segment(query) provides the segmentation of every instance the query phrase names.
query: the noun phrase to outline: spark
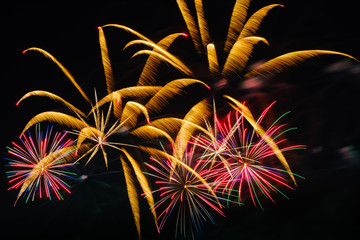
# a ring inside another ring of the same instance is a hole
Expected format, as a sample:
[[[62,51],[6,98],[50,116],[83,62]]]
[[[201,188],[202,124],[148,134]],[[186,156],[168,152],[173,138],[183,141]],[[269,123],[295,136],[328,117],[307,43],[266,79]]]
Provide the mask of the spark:
[[[53,131],[53,127],[47,127],[45,132],[40,128],[40,124],[36,124],[35,137],[30,134],[30,131],[20,136],[20,143],[12,142],[13,147],[8,147],[8,152],[13,158],[7,158],[8,162],[8,166],[12,169],[6,172],[9,179],[9,183],[13,185],[9,189],[16,189],[20,188],[15,204],[22,195],[26,196],[26,203],[30,198],[33,202],[36,197],[43,198],[44,196],[51,200],[54,194],[58,200],[63,199],[62,192],[71,193],[69,184],[63,179],[73,179],[76,174],[68,170],[73,164],[68,161],[74,158],[73,154],[76,147],[73,140],[67,138],[67,132],[62,133]]]
[[[155,179],[156,188],[152,192],[153,196],[155,193],[160,199],[151,207],[159,212],[158,217],[159,226],[160,230],[164,227],[171,215],[175,215],[176,221],[176,227],[175,236],[179,233],[184,236],[189,232],[194,237],[194,232],[199,232],[206,221],[216,223],[211,214],[215,212],[221,216],[225,216],[222,210],[222,206],[219,202],[218,197],[209,192],[209,189],[199,177],[199,176],[206,181],[206,173],[207,175],[206,164],[202,161],[198,161],[196,157],[196,146],[188,144],[181,164],[173,165],[172,159],[168,158],[159,159],[151,157],[149,162],[145,163],[149,170],[145,173]],[[187,167],[183,167],[185,163]],[[192,171],[188,170],[192,167]]]
[[[213,137],[198,135],[193,141],[196,145],[202,149],[202,154],[201,159],[211,165],[209,172],[208,178],[212,179],[212,184],[214,191],[220,192],[228,199],[232,198],[236,195],[237,201],[239,204],[243,202],[243,195],[248,193],[254,205],[262,208],[260,200],[260,194],[274,202],[276,202],[270,193],[278,193],[287,198],[285,194],[280,190],[281,187],[293,189],[288,182],[286,175],[293,176],[289,172],[276,166],[274,159],[277,153],[271,144],[267,139],[271,138],[275,146],[284,145],[287,139],[283,138],[285,133],[296,128],[290,128],[286,129],[286,124],[276,125],[287,113],[281,116],[268,128],[263,136],[259,135],[254,127],[246,121],[245,116],[237,111],[233,111],[228,113],[224,120],[219,120],[214,107],[214,120],[213,125],[207,122],[207,128]],[[304,149],[305,145],[292,145],[278,148],[280,152],[298,149]],[[260,126],[266,114],[272,105],[266,108],[257,121],[256,125]]]

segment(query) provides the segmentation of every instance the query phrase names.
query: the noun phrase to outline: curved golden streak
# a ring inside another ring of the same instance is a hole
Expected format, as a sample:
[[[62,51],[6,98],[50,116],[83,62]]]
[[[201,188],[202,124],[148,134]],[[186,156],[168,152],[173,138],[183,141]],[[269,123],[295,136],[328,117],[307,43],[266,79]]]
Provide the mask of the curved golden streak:
[[[88,114],[88,116],[96,109],[100,108],[103,105],[114,100],[114,98],[117,102],[113,104],[116,104],[121,105],[123,99],[130,98],[142,99],[142,100],[150,97],[156,94],[162,87],[160,86],[132,86],[134,87],[123,88],[113,92],[107,95],[99,101],[98,101],[96,105],[92,107],[92,108]]]
[[[125,105],[124,109],[122,113],[120,122],[122,123],[122,124],[126,122],[127,125],[132,128],[133,127],[135,127],[137,120],[138,115],[140,112],[143,113],[146,118],[147,122],[149,122],[149,115],[147,109],[142,104],[132,101],[128,101]]]
[[[230,21],[227,37],[226,42],[225,40],[224,50],[225,52],[229,52],[233,45],[236,41],[238,37],[244,26],[246,19],[247,15],[247,11],[250,4],[250,0],[237,0],[233,9],[232,15]]]
[[[156,138],[163,137],[164,137],[169,140],[173,145],[174,143],[174,142],[170,135],[166,132],[160,129],[150,125],[147,125],[139,127],[129,133],[144,140],[152,140]]]
[[[182,67],[175,63],[165,56],[157,52],[155,52],[151,50],[140,50],[132,56],[132,58],[139,55],[144,55],[144,54],[148,55],[152,55],[157,57],[159,59],[169,64],[178,70],[183,73],[185,73],[185,71]]]
[[[183,69],[183,72],[188,75],[192,75],[193,74],[191,70],[179,59],[173,55],[169,52],[165,50],[156,44],[155,43],[142,40],[134,40],[130,42],[124,47],[124,49],[132,45],[137,44],[143,44],[147,46],[151,47],[162,55],[169,59],[171,61],[175,63],[179,68]],[[152,52],[155,53],[154,51],[150,51],[152,54]],[[137,55],[136,53],[133,57],[136,55]],[[146,50],[141,50],[144,51]]]
[[[125,149],[121,149],[121,151],[125,154],[127,159],[128,159],[131,164],[139,183],[145,195],[145,197],[151,209],[151,210],[154,220],[156,226],[158,229],[157,217],[155,209],[153,208],[154,204],[154,201],[149,184],[139,165]]]
[[[155,127],[164,131],[170,135],[174,135],[177,134],[181,126],[182,122],[183,119],[171,117],[163,117],[165,118],[161,118],[150,121],[152,122],[148,125]]]
[[[47,91],[37,90],[26,93],[16,104],[17,105],[19,105],[21,101],[22,101],[27,98],[33,96],[40,96],[47,97],[55,101],[61,102],[64,105],[74,112],[79,114],[84,117],[86,117],[85,113],[84,113],[80,110],[64,99],[57,95]]]
[[[153,41],[140,33],[126,26],[118,24],[105,24],[107,25],[103,25],[102,28],[107,27],[115,27],[126,31],[146,41],[151,42]]]
[[[60,158],[66,158],[66,161],[70,161],[68,160],[74,157],[72,153],[69,157],[68,153],[75,150],[77,146],[68,146],[70,147],[63,148],[54,152],[51,153],[45,157],[40,160],[36,165],[30,172],[23,183],[19,192],[17,196],[17,198],[14,205],[16,205],[17,201],[29,186],[41,173],[43,168],[47,168],[49,164],[56,160]]]
[[[197,14],[198,24],[201,38],[204,49],[210,42],[210,38],[207,21],[206,21],[204,12],[202,0],[195,0],[195,6]]]
[[[256,35],[256,32],[260,26],[262,21],[269,11],[275,7],[280,6],[284,6],[280,4],[272,4],[262,8],[253,14],[248,20],[244,26],[240,34],[239,39],[241,39],[247,37]]]
[[[201,118],[205,118],[209,113],[206,104],[205,99],[190,110],[185,119],[176,118],[172,117],[158,119],[151,122],[150,125],[156,127],[156,128],[164,131],[169,134],[177,134],[177,136],[174,145],[174,154],[177,158],[182,157],[187,142],[191,137],[195,130],[200,131],[206,135],[213,140],[213,135],[206,129],[195,123],[199,120],[201,124]],[[197,115],[199,115],[197,120],[196,118],[196,111],[199,111]],[[172,163],[173,167],[177,163]],[[206,116],[202,116],[202,112],[204,115]],[[205,108],[206,110],[202,109]]]
[[[193,123],[189,121],[179,118],[171,117],[167,117],[169,118],[163,118],[155,120],[150,123],[150,125],[162,130],[163,130],[168,133],[171,134],[178,132],[182,124],[185,123],[197,130],[198,130],[206,134],[208,137],[213,138],[209,131],[199,125]]]
[[[267,135],[263,128],[259,125],[257,123],[250,111],[246,106],[242,104],[238,101],[230,96],[224,95],[224,97],[228,99],[236,105],[236,107],[232,106],[237,111],[242,114],[245,118],[252,126],[257,133],[264,139],[275,154],[286,170],[296,186],[296,182],[293,174],[288,163],[287,162],[285,157],[280,150],[276,144],[272,139],[272,138]]]
[[[227,77],[233,75],[240,75],[240,73],[244,70],[252,52],[254,47],[257,43],[261,41],[267,44],[268,44],[267,40],[261,37],[248,37],[239,40],[234,44],[227,58],[222,71],[222,75],[226,76]]]
[[[120,158],[124,174],[127,191],[129,200],[133,215],[138,235],[138,238],[141,239],[140,222],[140,213],[139,202],[137,193],[133,178],[132,178],[128,164],[125,161],[121,155]]]
[[[104,70],[105,77],[107,88],[108,93],[110,93],[115,90],[115,87],[113,74],[110,60],[109,56],[108,51],[106,40],[104,33],[101,27],[98,27],[99,33],[99,41],[101,52],[102,62]]]
[[[186,164],[185,163],[170,155],[165,152],[162,151],[154,148],[142,146],[139,146],[139,150],[140,149],[145,152],[146,152],[155,158],[166,158],[170,160],[171,162],[175,162],[183,167],[196,176],[205,186],[215,198],[215,199],[219,205],[220,208],[222,208],[221,204],[219,202],[215,193],[206,181],[194,170]]]
[[[177,135],[174,147],[174,156],[178,159],[183,159],[183,155],[189,140],[190,140],[194,132],[204,121],[207,118],[211,115],[210,106],[207,99],[204,99],[192,107],[185,116],[180,129]]]
[[[48,111],[39,114],[35,116],[27,123],[22,132],[23,133],[35,124],[44,121],[48,121],[53,123],[57,123],[71,128],[81,129],[88,126],[87,124],[80,120],[72,116],[63,113],[50,111]]]
[[[114,108],[113,106],[113,112],[114,116],[118,119],[120,118],[123,112],[122,104],[122,100],[120,95],[115,92],[113,92],[112,106],[113,104]]]
[[[151,54],[149,54],[149,56],[144,66],[142,71],[137,85],[140,86],[154,85],[156,81],[156,77],[158,72],[158,68],[161,62],[157,55]],[[157,43],[158,46],[167,51],[167,50],[171,45],[178,37],[184,35],[181,33],[175,33],[169,35],[165,37]],[[155,48],[153,51],[156,52]]]
[[[215,47],[216,46],[212,43],[211,43],[207,45],[207,55],[208,59],[209,69],[211,73],[216,75],[220,74],[219,66],[218,61],[217,55]]]
[[[187,5],[185,0],[177,0],[177,3],[182,15],[190,35],[194,43],[194,45],[196,49],[199,53],[202,53],[203,52],[203,48],[202,46],[198,28],[197,24],[195,22],[194,18],[193,18],[189,9]]]
[[[359,62],[357,59],[350,55],[343,53],[334,51],[324,50],[303,50],[301,51],[296,51],[288,53],[282,55],[272,59],[266,62],[257,68],[251,71],[245,75],[246,78],[250,78],[256,76],[256,75],[265,76],[273,74],[280,73],[289,68],[305,61],[312,58],[317,57],[321,55],[338,55],[347,57]]]
[[[74,78],[71,74],[56,58],[46,51],[42,49],[35,47],[34,47],[26,49],[23,53],[24,53],[28,51],[37,51],[41,53],[46,57],[48,58],[56,64],[68,78],[71,82],[77,89],[86,101],[90,103],[91,102],[90,100],[82,89],[77,83]]]
[[[185,78],[184,79],[180,79],[174,80],[170,82],[167,84],[151,98],[145,106],[147,108],[150,113],[160,113],[163,108],[167,105],[169,99],[181,93],[183,87],[189,86],[189,85],[197,83],[203,84],[204,86],[208,86],[207,85],[199,80],[195,79]]]

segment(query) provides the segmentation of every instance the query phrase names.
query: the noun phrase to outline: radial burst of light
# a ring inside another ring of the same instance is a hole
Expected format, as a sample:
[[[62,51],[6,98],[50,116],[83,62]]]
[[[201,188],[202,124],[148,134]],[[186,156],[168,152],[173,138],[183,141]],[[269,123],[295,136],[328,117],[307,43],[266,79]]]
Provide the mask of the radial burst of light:
[[[153,207],[158,213],[159,230],[163,228],[166,222],[173,215],[176,220],[176,227],[175,236],[179,233],[185,237],[188,232],[194,237],[194,232],[199,232],[205,221],[209,220],[214,224],[214,220],[211,214],[216,212],[224,217],[222,206],[219,202],[219,199],[209,192],[207,187],[196,175],[183,165],[174,165],[170,158],[159,160],[150,157],[151,162],[145,163],[149,170],[146,174],[156,179],[155,184],[155,189],[152,193],[157,195],[160,199],[155,203]],[[188,145],[185,153],[183,157],[183,163],[190,167],[196,172],[205,180],[208,173],[207,163],[196,158],[196,145]]]
[[[53,127],[48,126],[45,131],[41,130],[39,123],[33,135],[28,131],[20,136],[20,143],[12,142],[12,147],[8,147],[8,151],[12,158],[6,158],[8,161],[8,167],[12,169],[6,172],[11,185],[8,190],[21,188],[16,199],[18,200],[22,194],[26,199],[26,203],[30,198],[33,202],[36,197],[42,198],[44,197],[52,199],[54,194],[58,200],[63,199],[62,195],[64,192],[71,193],[69,184],[65,182],[65,179],[73,178],[76,174],[68,170],[73,164],[68,162],[76,147],[71,139],[67,138],[67,132],[58,132],[53,130]]]
[[[108,161],[107,154],[104,147],[111,147],[120,150],[119,146],[129,146],[136,147],[129,144],[109,141],[108,138],[119,130],[126,123],[127,119],[121,122],[120,119],[117,120],[108,128],[111,111],[113,103],[111,101],[107,113],[105,117],[104,113],[100,111],[99,107],[95,107],[92,113],[94,121],[94,127],[87,124],[85,120],[78,116],[83,123],[86,127],[85,127],[80,130],[74,130],[73,133],[78,136],[77,147],[79,148],[86,139],[88,139],[93,143],[93,147],[88,150],[81,158],[89,154],[91,154],[87,161],[88,162],[92,159],[99,150],[101,150],[105,163],[105,164],[108,169]],[[97,98],[96,91],[95,96],[96,103],[98,103]]]
[[[279,147],[279,151],[283,152],[296,149],[302,149],[306,146],[300,145],[284,146],[286,141],[283,134],[295,128],[286,128],[285,124],[276,125],[278,122],[286,113],[281,116],[275,121],[271,125],[266,131],[264,136],[260,136],[253,127],[248,124],[244,116],[237,111],[228,114],[224,120],[219,120],[215,111],[214,114],[214,122],[212,126],[208,122],[207,127],[213,137],[203,136],[198,136],[195,142],[197,146],[203,149],[202,160],[211,164],[211,169],[207,176],[214,179],[212,181],[214,191],[219,192],[231,200],[235,195],[238,202],[242,202],[245,195],[250,197],[254,205],[262,208],[260,200],[261,195],[268,199],[275,202],[271,194],[276,193],[286,196],[280,189],[285,188],[293,189],[288,180],[289,173],[277,166],[276,157],[276,153],[269,142],[265,139],[270,137],[275,145],[284,147]],[[256,123],[259,127],[267,113],[273,104],[267,107],[257,121]]]
[[[128,151],[148,142],[160,138],[167,138],[170,142],[174,141],[168,133],[172,133],[181,126],[182,119],[171,117],[161,117],[150,123],[149,115],[155,116],[161,113],[171,99],[184,93],[186,87],[195,84],[203,84],[206,88],[207,85],[198,80],[189,78],[176,79],[163,86],[149,86],[146,82],[125,88],[116,89],[105,37],[101,27],[99,27],[99,40],[102,60],[108,94],[98,101],[95,93],[95,104],[91,101],[72,75],[57,59],[48,52],[40,48],[32,47],[23,52],[34,51],[40,53],[56,64],[88,103],[91,109],[87,114],[65,99],[53,93],[41,90],[37,90],[26,93],[16,104],[17,106],[26,99],[34,96],[45,97],[60,103],[68,109],[67,113],[56,111],[45,111],[34,116],[26,125],[23,130],[23,134],[34,125],[43,122],[55,123],[64,126],[77,136],[76,150],[74,154],[78,161],[86,157],[88,162],[102,154],[106,167],[108,167],[108,150],[113,149],[123,152],[126,156],[121,162],[126,170],[129,162],[134,170],[135,175],[144,192],[149,192],[149,186],[138,165],[131,155],[133,150]],[[130,176],[133,172],[129,170],[127,176],[127,185],[129,198],[135,199],[136,192],[133,185],[132,176]],[[140,213],[136,203],[132,200],[131,204],[138,233],[140,238]],[[162,41],[166,46],[171,43],[179,34],[170,36]],[[147,194],[147,200],[152,206],[152,194]],[[153,211],[155,222],[157,217]],[[107,111],[102,110],[107,107]]]

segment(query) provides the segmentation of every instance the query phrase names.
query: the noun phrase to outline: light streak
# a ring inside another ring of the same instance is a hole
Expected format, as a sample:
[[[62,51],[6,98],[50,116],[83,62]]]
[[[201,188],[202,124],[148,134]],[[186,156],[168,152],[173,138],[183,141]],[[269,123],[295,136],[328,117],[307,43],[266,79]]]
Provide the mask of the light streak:
[[[57,132],[53,131],[53,127],[47,126],[45,133],[40,127],[37,123],[34,137],[28,132],[21,135],[19,144],[12,142],[13,147],[8,147],[8,152],[12,157],[7,159],[8,165],[12,170],[7,171],[8,178],[11,185],[8,190],[20,188],[15,204],[22,195],[26,198],[26,203],[30,198],[33,202],[36,197],[43,198],[44,196],[52,200],[54,194],[58,200],[63,199],[63,192],[71,193],[69,184],[65,182],[65,179],[73,178],[76,174],[68,170],[73,164],[69,161],[74,158],[74,154],[76,147],[71,139],[67,139],[67,132]]]

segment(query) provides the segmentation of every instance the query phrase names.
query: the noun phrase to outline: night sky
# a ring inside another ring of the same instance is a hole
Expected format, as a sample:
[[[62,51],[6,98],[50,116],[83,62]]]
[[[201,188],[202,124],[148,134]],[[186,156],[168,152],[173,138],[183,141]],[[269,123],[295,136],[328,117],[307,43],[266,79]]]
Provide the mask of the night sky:
[[[29,99],[16,108],[15,103],[27,92],[34,90],[47,90],[60,95],[81,107],[85,106],[75,89],[56,66],[38,53],[33,52],[22,54],[23,50],[30,47],[39,47],[48,51],[67,67],[88,94],[92,95],[94,87],[100,89],[105,87],[98,42],[98,26],[110,23],[126,25],[157,41],[168,34],[176,32],[187,32],[175,0],[145,1],[129,0],[89,2],[78,4],[64,2],[50,3],[29,2],[24,4],[14,2],[3,8],[2,25],[2,68],[1,81],[2,124],[0,178],[0,238],[22,239],[138,239],[126,193],[123,176],[116,166],[108,171],[101,171],[93,164],[79,174],[93,174],[93,178],[87,182],[75,183],[71,195],[66,196],[64,201],[39,200],[25,204],[22,200],[14,207],[17,191],[7,191],[6,162],[3,158],[8,156],[6,146],[17,140],[25,124],[36,114],[46,110],[58,109],[59,105],[44,98]],[[300,150],[289,156],[289,163],[293,171],[306,178],[298,180],[297,191],[285,191],[290,200],[279,198],[276,204],[269,202],[264,203],[265,212],[249,203],[244,206],[225,210],[227,218],[215,217],[217,225],[205,224],[203,232],[197,235],[197,239],[346,239],[357,236],[359,207],[358,200],[360,185],[360,151],[358,111],[360,107],[360,64],[340,57],[324,57],[309,62],[274,78],[271,87],[267,86],[255,93],[232,92],[232,96],[258,98],[250,102],[264,104],[277,100],[276,109],[281,113],[292,110],[285,120],[291,125],[299,128],[288,136],[293,144],[307,144],[307,150]],[[274,3],[281,3],[286,7],[273,10],[265,20],[259,34],[267,39],[271,45],[262,53],[256,52],[256,60],[269,59],[290,51],[310,49],[324,49],[344,52],[360,59],[360,42],[359,21],[356,1],[282,1],[254,0],[250,9],[251,13],[263,6]],[[116,79],[125,83],[138,76],[143,58],[129,60],[134,50],[121,51],[125,44],[133,38],[120,30],[106,29],[105,32]],[[222,41],[225,37],[234,0],[208,2],[204,1],[205,9],[214,41]],[[165,228],[161,235],[157,235],[145,202],[142,198],[142,239],[174,239],[173,227]],[[178,43],[193,52],[190,39]]]

